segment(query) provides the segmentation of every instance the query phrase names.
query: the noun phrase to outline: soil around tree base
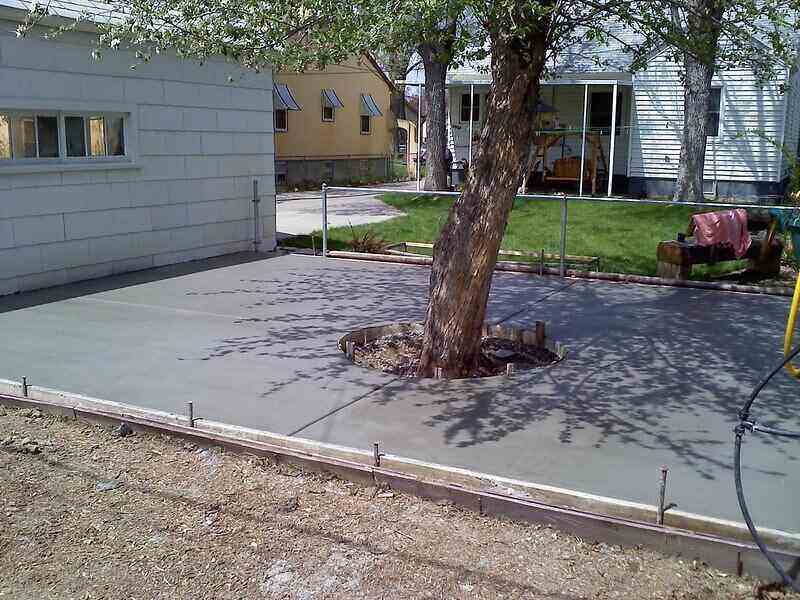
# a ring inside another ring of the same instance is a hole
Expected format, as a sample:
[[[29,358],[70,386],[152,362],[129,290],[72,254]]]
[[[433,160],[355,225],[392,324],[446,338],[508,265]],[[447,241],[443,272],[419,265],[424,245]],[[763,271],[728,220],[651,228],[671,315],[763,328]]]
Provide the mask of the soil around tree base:
[[[418,325],[401,332],[389,333],[370,341],[355,342],[352,361],[362,366],[409,378],[416,378],[420,360],[424,332],[422,326]],[[475,378],[488,377],[506,374],[509,363],[513,363],[513,370],[518,371],[544,367],[555,363],[560,360],[558,355],[546,348],[494,336],[484,336],[481,341],[481,351],[477,368],[469,376]]]

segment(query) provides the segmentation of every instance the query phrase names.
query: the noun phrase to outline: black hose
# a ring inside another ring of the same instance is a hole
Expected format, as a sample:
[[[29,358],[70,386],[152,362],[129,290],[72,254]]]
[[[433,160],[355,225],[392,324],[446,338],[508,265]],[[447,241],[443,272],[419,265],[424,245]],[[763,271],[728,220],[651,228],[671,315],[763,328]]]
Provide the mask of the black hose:
[[[775,368],[757,385],[747,402],[739,412],[740,424],[735,428],[734,465],[735,484],[738,501],[746,524],[756,544],[786,585],[796,591],[800,593],[800,583],[795,582],[792,578],[782,567],[776,558],[768,549],[758,533],[748,509],[742,486],[741,467],[741,449],[743,437],[747,430],[758,431],[771,434],[795,438],[800,437],[798,433],[765,426],[761,426],[749,421],[749,412],[758,395],[777,373],[781,371],[786,365],[800,353],[800,346],[798,346]]]

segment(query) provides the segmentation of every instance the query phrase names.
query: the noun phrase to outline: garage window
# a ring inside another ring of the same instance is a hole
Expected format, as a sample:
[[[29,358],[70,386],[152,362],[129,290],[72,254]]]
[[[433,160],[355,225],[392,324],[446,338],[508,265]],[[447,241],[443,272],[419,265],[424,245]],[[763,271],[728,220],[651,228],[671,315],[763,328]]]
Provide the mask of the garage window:
[[[101,157],[126,157],[125,130],[125,116],[117,114],[66,114],[62,112],[46,113],[30,113],[0,110],[0,159],[15,163],[19,161],[36,161],[40,159],[84,159],[88,161]]]

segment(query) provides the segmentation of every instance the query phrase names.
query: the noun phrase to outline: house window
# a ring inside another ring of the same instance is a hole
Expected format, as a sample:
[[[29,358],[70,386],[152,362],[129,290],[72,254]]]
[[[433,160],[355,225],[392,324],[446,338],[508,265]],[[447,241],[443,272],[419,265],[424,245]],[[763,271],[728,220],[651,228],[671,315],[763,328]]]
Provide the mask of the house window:
[[[83,157],[87,156],[87,136],[85,118],[78,116],[66,116],[65,121],[66,151],[68,157]]]
[[[711,93],[709,97],[709,108],[707,116],[707,137],[717,137],[719,134],[720,119],[721,111],[722,87],[715,87],[711,89]]]
[[[288,131],[288,117],[286,109],[274,109],[274,127],[275,131],[284,132]]]
[[[596,131],[601,135],[606,136],[610,135],[612,123],[613,99],[613,92],[609,91],[602,92],[593,92],[590,97],[589,128]],[[616,130],[615,135],[619,135],[621,130],[622,116],[622,101],[619,94],[617,100]]]
[[[45,115],[20,115],[4,114],[0,116],[7,125],[6,130],[6,135],[9,139],[10,154],[9,158],[16,159],[59,158],[59,139],[58,116]]]
[[[275,167],[276,185],[285,185],[288,180],[288,163],[285,161],[275,161]]]
[[[371,117],[368,115],[361,115],[360,120],[360,132],[365,135],[371,133]]]
[[[125,118],[119,115],[96,115],[92,116],[55,114],[33,114],[8,111],[0,113],[0,159],[11,160],[54,158],[82,158],[100,156],[125,156],[124,126]]]
[[[475,94],[472,96],[472,105],[470,99],[470,93],[461,94],[461,113],[460,118],[461,122],[469,122],[470,119],[471,107],[474,103],[474,109],[472,109],[472,118],[473,122],[480,122],[480,94]]]
[[[9,117],[6,115],[0,115],[0,160],[6,160],[11,159],[12,155],[11,142],[11,123]]]
[[[335,108],[331,106],[327,106],[323,105],[322,110],[322,122],[335,122]]]

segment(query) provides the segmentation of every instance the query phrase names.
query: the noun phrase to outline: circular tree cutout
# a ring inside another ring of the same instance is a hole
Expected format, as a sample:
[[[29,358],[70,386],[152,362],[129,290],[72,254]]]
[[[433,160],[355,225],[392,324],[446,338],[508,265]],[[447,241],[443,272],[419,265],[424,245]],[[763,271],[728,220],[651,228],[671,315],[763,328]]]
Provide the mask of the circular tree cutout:
[[[564,349],[546,338],[544,323],[537,323],[536,329],[532,330],[501,326],[483,326],[478,365],[469,376],[473,378],[498,376],[549,366],[563,359],[565,355]],[[354,364],[409,378],[416,378],[422,349],[423,325],[416,323],[400,323],[358,329],[339,339],[339,348]]]

